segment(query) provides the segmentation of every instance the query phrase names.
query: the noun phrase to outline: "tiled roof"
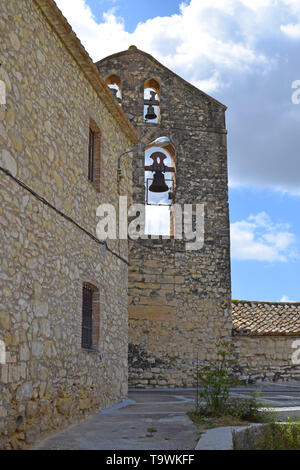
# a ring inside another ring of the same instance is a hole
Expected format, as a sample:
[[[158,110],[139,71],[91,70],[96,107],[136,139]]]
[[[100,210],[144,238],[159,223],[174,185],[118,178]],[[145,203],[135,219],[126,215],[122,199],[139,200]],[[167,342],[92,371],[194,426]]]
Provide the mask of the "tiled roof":
[[[238,335],[258,336],[271,335],[277,335],[300,336],[300,303],[261,302],[256,301],[232,300],[232,307],[233,334]]]

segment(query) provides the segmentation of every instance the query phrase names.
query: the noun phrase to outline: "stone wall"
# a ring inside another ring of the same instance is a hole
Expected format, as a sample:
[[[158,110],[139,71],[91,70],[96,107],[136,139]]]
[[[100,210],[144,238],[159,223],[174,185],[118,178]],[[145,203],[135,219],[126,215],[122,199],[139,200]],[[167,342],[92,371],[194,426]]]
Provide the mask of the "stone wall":
[[[100,73],[104,78],[114,74],[120,77],[123,110],[131,116],[139,137],[139,145],[133,154],[133,196],[136,203],[145,203],[144,175],[145,158],[143,149],[152,139],[168,135],[175,149],[176,189],[174,202],[180,204],[205,204],[205,233],[204,248],[197,250],[186,251],[184,242],[177,240],[141,240],[130,243],[129,298],[129,385],[135,387],[192,386],[195,380],[197,354],[200,361],[215,358],[215,344],[218,339],[231,337],[231,310],[228,200],[227,189],[227,160],[225,118],[225,107],[200,91],[157,62],[153,57],[131,46],[130,49],[106,58],[97,63]],[[143,116],[144,82],[152,78],[160,84],[160,123],[145,122]]]
[[[240,373],[245,381],[268,380],[300,380],[300,303],[290,302],[277,302],[232,300],[233,343],[236,349]]]
[[[297,349],[300,350],[300,340],[299,336],[251,336],[233,335],[233,342],[238,358],[238,367],[241,378],[246,382],[251,383],[258,381],[279,381],[300,380],[300,366],[293,361],[293,357],[299,361],[299,352],[297,355]],[[295,345],[295,341],[298,341],[298,346]]]
[[[92,63],[52,1],[2,0],[0,20],[1,64],[0,78],[6,83],[7,106],[0,106],[0,261],[1,265],[0,284],[0,340],[6,343],[6,363],[0,365],[0,448],[21,448],[30,445],[49,433],[82,418],[96,409],[112,406],[127,395],[127,304],[127,241],[108,241],[108,250],[94,238],[97,221],[96,209],[101,202],[112,202],[117,208],[118,192],[131,194],[131,160],[125,161],[125,177],[119,188],[117,180],[117,156],[135,143],[135,134],[101,79]],[[86,281],[100,289],[100,332],[96,351],[81,349],[82,286]],[[89,128],[91,119],[101,131],[101,186],[97,188],[87,179]]]
[[[227,304],[219,302],[201,294],[202,267],[199,266],[197,258],[193,252],[180,251],[174,240],[161,240],[150,240],[139,245],[137,241],[131,248],[129,275],[129,372],[131,385],[140,388],[191,387],[195,385],[197,361],[213,360],[215,356],[215,344],[222,337],[230,340],[230,311],[226,311]]]

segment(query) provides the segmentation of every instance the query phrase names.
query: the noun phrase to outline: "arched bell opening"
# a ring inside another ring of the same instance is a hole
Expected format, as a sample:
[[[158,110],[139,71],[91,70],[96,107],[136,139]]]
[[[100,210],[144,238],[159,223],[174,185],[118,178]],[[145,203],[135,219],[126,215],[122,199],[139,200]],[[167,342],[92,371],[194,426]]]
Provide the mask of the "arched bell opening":
[[[171,208],[175,200],[176,175],[175,168],[175,146],[171,143],[164,147],[154,147],[146,148],[145,153],[145,193],[146,215],[146,221],[145,228],[146,234],[153,235],[163,235],[172,236],[174,232],[173,212]]]
[[[153,78],[149,78],[151,79],[146,80],[144,84],[144,121],[148,123],[148,122],[153,123],[160,123],[160,85],[158,81]]]
[[[108,76],[105,81],[107,85],[110,89],[114,97],[115,97],[121,107],[122,101],[122,92],[121,79],[118,75],[114,74],[112,74]]]

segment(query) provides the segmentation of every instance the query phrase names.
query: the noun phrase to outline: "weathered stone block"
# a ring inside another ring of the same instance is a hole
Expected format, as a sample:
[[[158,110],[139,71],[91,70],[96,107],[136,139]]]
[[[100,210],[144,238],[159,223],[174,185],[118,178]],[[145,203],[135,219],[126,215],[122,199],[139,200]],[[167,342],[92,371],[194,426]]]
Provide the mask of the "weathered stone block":
[[[36,401],[29,401],[26,405],[26,417],[30,419],[36,418],[38,414],[38,402]]]
[[[43,302],[39,300],[35,300],[33,305],[34,307],[34,312],[37,318],[46,317],[47,317],[48,313],[48,304],[47,302]]]
[[[26,382],[19,386],[16,393],[16,399],[19,401],[26,399],[30,399],[32,397],[33,391],[33,387],[31,382]]]
[[[10,314],[7,312],[1,311],[0,314],[0,324],[4,329],[9,330],[10,326]]]
[[[86,410],[90,408],[91,404],[90,399],[88,398],[83,398],[85,399],[80,399],[79,406],[80,410]]]
[[[71,411],[72,403],[72,399],[70,398],[59,398],[56,402],[56,407],[60,414],[65,415],[69,415]]]
[[[22,344],[20,347],[20,360],[23,361],[28,361],[30,357],[30,353],[29,348],[27,344]]]
[[[26,443],[28,444],[32,444],[38,441],[40,437],[40,428],[38,427],[34,427],[27,429],[25,435]]]

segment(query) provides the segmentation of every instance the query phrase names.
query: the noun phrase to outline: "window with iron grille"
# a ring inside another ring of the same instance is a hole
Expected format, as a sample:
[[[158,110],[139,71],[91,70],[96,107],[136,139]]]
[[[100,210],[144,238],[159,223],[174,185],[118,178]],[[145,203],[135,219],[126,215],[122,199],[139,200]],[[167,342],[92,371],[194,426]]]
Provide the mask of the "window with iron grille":
[[[91,349],[93,346],[93,297],[94,293],[92,288],[89,285],[85,284],[83,286],[82,310],[82,347],[84,348]]]
[[[100,130],[96,123],[93,119],[90,119],[89,126],[88,150],[87,175],[88,179],[98,193],[100,191],[101,175],[102,170],[101,153],[101,142],[102,142]]]
[[[89,152],[88,177],[89,181],[94,182],[94,176],[95,156],[95,133],[90,127],[89,132]]]

